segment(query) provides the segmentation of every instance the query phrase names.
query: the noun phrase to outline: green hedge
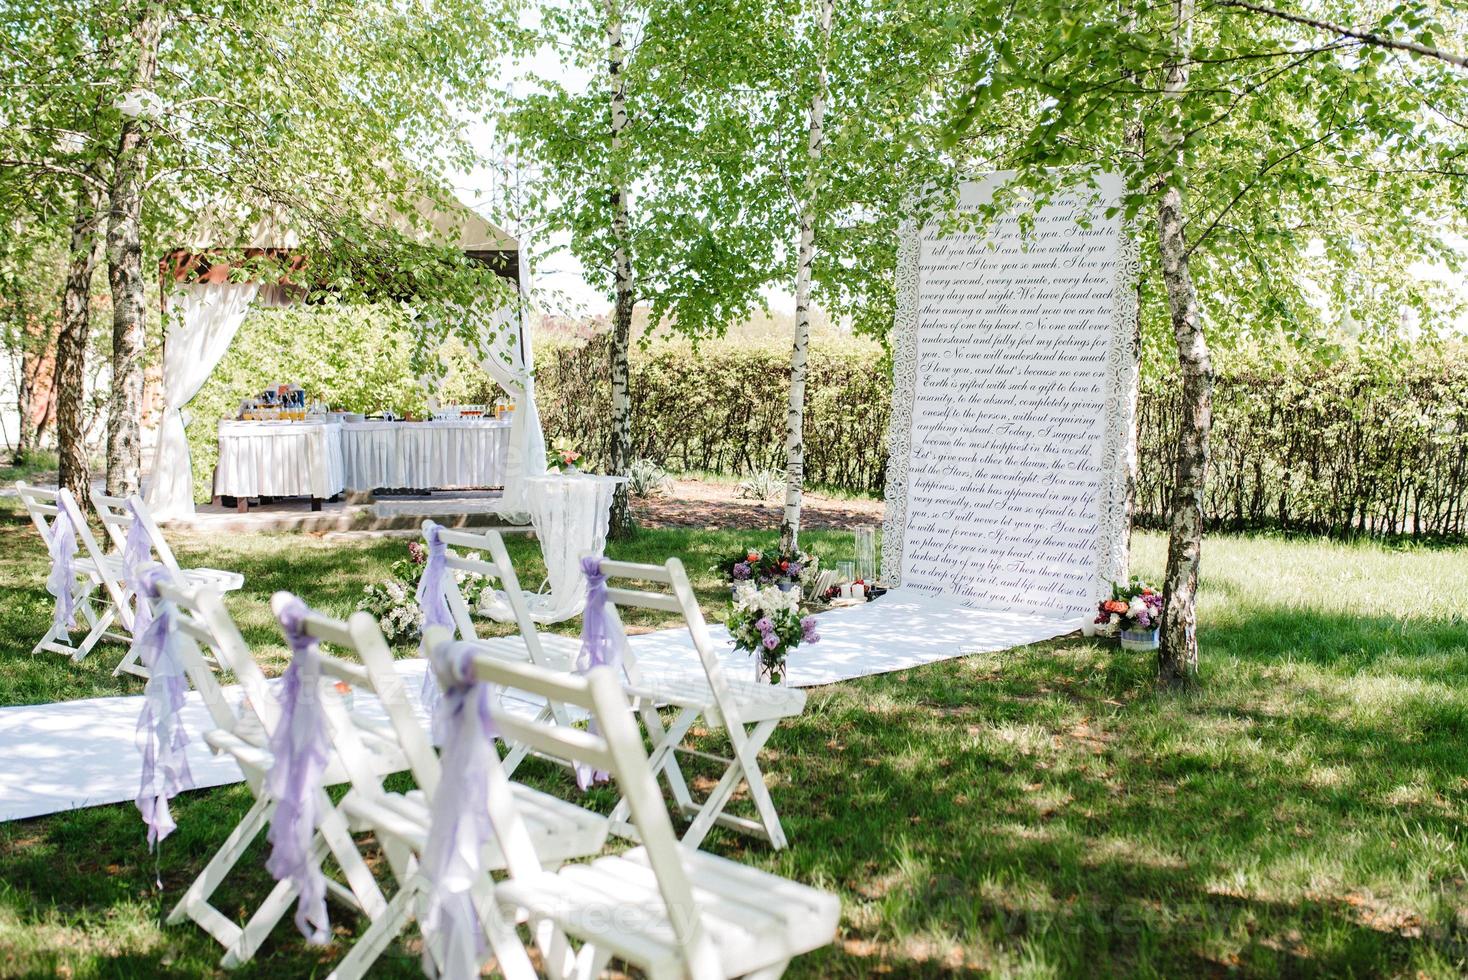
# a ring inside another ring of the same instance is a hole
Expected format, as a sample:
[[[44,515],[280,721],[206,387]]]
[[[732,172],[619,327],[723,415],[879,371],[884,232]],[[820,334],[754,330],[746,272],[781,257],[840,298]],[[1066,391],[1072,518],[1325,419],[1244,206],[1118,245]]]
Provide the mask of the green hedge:
[[[1419,348],[1407,356],[1351,356],[1332,364],[1278,355],[1235,364],[1218,379],[1207,507],[1211,526],[1340,534],[1468,535],[1468,353],[1461,344]],[[675,470],[706,470],[735,475],[784,466],[783,430],[788,349],[783,343],[716,342],[694,349],[676,340],[633,350],[631,361],[634,453]],[[881,493],[885,476],[885,429],[890,407],[890,364],[876,344],[826,339],[812,344],[805,427],[808,482],[858,492]],[[548,438],[566,438],[603,460],[610,435],[607,341],[603,335],[588,342],[543,342],[538,357],[539,400]],[[1144,383],[1139,406],[1138,523],[1162,524],[1175,463],[1178,399],[1174,380],[1162,377]]]
[[[697,350],[687,341],[665,340],[632,350],[631,363],[633,457],[653,459],[672,470],[744,474],[765,469],[783,469],[789,346],[777,340],[757,342],[727,340],[703,343]],[[885,435],[890,408],[890,372],[880,346],[867,341],[816,338],[810,348],[805,424],[806,474],[808,483],[860,492],[880,492],[885,478]],[[604,333],[587,342],[539,342],[536,353],[538,402],[548,440],[565,437],[597,461],[606,460],[610,437],[609,340]]]
[[[1457,344],[1442,348],[1424,347],[1403,358],[1352,357],[1327,366],[1304,359],[1239,364],[1220,379],[1216,387],[1209,478],[1204,505],[1212,526],[1243,530],[1261,528],[1341,535],[1411,535],[1417,537],[1460,537],[1468,534],[1468,350]],[[1145,385],[1139,407],[1138,521],[1160,525],[1176,461],[1175,444],[1179,403],[1175,384],[1163,379]]]

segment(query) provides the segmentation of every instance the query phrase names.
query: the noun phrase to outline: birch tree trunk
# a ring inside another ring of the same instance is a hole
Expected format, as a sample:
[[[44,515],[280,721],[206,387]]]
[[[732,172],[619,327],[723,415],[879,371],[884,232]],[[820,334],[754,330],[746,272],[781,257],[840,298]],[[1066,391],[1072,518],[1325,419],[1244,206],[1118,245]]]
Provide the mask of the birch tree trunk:
[[[145,285],[141,246],[141,212],[151,141],[148,122],[138,117],[124,117],[114,166],[106,244],[109,282],[113,304],[112,390],[109,406],[106,473],[107,493],[124,496],[140,490],[142,460],[140,429],[144,383]],[[133,32],[138,58],[133,80],[135,88],[150,89],[155,79],[162,24],[162,7],[152,0],[145,0]]]
[[[781,552],[786,553],[796,551],[801,520],[804,466],[803,437],[803,419],[810,327],[811,272],[815,254],[815,223],[821,185],[821,164],[824,145],[824,118],[829,91],[828,58],[835,0],[820,0],[819,45],[816,87],[809,106],[808,170],[800,207],[797,275],[795,293],[795,326],[790,365],[786,428],[787,469],[785,501],[781,525]]]
[[[55,383],[59,473],[59,483],[83,501],[89,484],[88,462],[85,444],[85,363],[90,330],[90,292],[95,270],[101,259],[104,242],[101,232],[103,199],[99,186],[84,180],[79,182],[71,231],[68,266],[62,300],[62,316],[56,343]]]
[[[33,349],[40,344],[44,344],[44,338],[37,335],[35,324],[28,322],[22,325],[21,348],[18,365],[15,365],[17,425],[17,439],[13,455],[13,463],[18,466],[35,447],[38,439],[38,427],[34,419],[36,380],[39,365],[46,352],[43,345],[42,350]]]
[[[1190,270],[1186,242],[1181,145],[1177,147],[1177,162],[1159,188],[1158,226],[1162,271],[1179,359],[1182,393],[1177,462],[1168,514],[1169,540],[1158,664],[1159,682],[1171,686],[1190,685],[1197,676],[1196,601],[1203,533],[1203,495],[1209,455],[1209,436],[1211,427],[1213,370]],[[1176,19],[1173,62],[1167,66],[1166,93],[1177,98],[1188,86],[1187,56],[1195,0],[1173,0]]]
[[[611,150],[610,197],[612,209],[613,265],[615,293],[610,358],[612,428],[609,467],[612,474],[625,476],[630,472],[631,456],[629,366],[630,335],[635,297],[629,242],[628,182],[621,156],[622,136],[628,122],[625,104],[624,49],[622,15],[618,0],[605,0],[611,123]],[[614,537],[625,537],[633,531],[627,483],[617,486],[613,501],[608,534]]]

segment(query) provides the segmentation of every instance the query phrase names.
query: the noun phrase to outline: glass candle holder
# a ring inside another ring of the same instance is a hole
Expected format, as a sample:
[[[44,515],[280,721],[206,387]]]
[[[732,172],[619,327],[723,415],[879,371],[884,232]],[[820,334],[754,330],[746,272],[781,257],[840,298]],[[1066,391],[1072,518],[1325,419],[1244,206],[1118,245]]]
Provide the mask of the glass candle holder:
[[[876,576],[876,564],[875,533],[873,528],[859,528],[854,531],[854,547],[856,571],[857,578],[864,582],[872,582]]]

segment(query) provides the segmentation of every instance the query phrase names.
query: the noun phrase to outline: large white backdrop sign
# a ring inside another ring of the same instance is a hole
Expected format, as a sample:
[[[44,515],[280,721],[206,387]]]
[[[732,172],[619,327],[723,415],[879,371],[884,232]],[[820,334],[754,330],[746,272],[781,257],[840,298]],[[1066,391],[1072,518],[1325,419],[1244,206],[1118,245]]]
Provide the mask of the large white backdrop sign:
[[[898,309],[894,329],[895,382],[882,574],[888,582],[985,609],[1062,616],[1087,614],[1109,581],[1125,577],[1127,565],[1126,483],[1133,447],[1136,377],[1136,258],[1121,218],[1104,214],[1122,201],[1122,182],[1112,175],[1103,175],[1054,197],[1034,215],[1033,228],[1024,234],[1013,212],[977,230],[946,232],[936,225],[906,228],[898,255]],[[960,209],[987,204],[1009,175],[996,174],[961,187]]]

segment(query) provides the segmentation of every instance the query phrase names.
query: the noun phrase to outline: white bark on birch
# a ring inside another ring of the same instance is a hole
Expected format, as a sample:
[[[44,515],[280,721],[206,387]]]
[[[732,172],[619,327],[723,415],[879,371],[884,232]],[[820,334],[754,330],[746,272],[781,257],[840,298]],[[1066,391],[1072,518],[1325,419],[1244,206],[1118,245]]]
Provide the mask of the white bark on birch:
[[[622,13],[618,0],[605,0],[608,81],[610,89],[611,151],[610,197],[612,208],[613,267],[615,292],[610,357],[612,423],[609,470],[614,475],[626,475],[630,472],[631,456],[629,369],[630,335],[635,296],[630,250],[629,189],[622,156],[623,135],[628,123],[625,101],[624,48]],[[627,484],[618,485],[613,501],[609,532],[614,537],[623,537],[633,530]]]
[[[1158,226],[1162,271],[1179,359],[1182,393],[1177,462],[1169,510],[1169,544],[1164,585],[1165,599],[1160,630],[1158,678],[1165,685],[1190,685],[1197,676],[1196,600],[1203,535],[1203,495],[1208,463],[1213,371],[1190,269],[1185,235],[1186,219],[1183,197],[1182,146],[1178,143],[1175,164],[1159,187]],[[1194,0],[1173,0],[1175,19],[1173,58],[1166,68],[1165,91],[1170,98],[1180,98],[1187,88],[1191,25],[1195,11]],[[1165,133],[1167,140],[1180,140],[1180,135]]]
[[[68,267],[62,299],[62,315],[56,343],[55,382],[59,468],[58,483],[85,501],[89,477],[85,438],[85,363],[90,330],[90,308],[91,288],[95,270],[101,260],[103,243],[102,227],[104,202],[99,186],[84,179],[78,183],[69,248]]]
[[[825,144],[824,120],[829,93],[828,61],[835,0],[817,0],[820,4],[816,87],[811,96],[807,150],[807,175],[800,204],[795,303],[795,328],[790,363],[786,429],[786,491],[781,527],[781,552],[792,552],[798,548],[804,476],[803,421],[810,327],[810,303],[812,268],[816,250],[815,228],[822,181],[822,158]]]
[[[124,117],[114,164],[107,235],[108,276],[113,302],[112,390],[109,405],[106,478],[107,493],[124,496],[140,490],[142,457],[140,424],[143,406],[145,325],[146,321],[141,219],[144,190],[151,146],[150,124],[142,118]],[[145,0],[132,35],[138,51],[132,87],[150,90],[155,79],[162,26],[162,6],[152,0]]]

